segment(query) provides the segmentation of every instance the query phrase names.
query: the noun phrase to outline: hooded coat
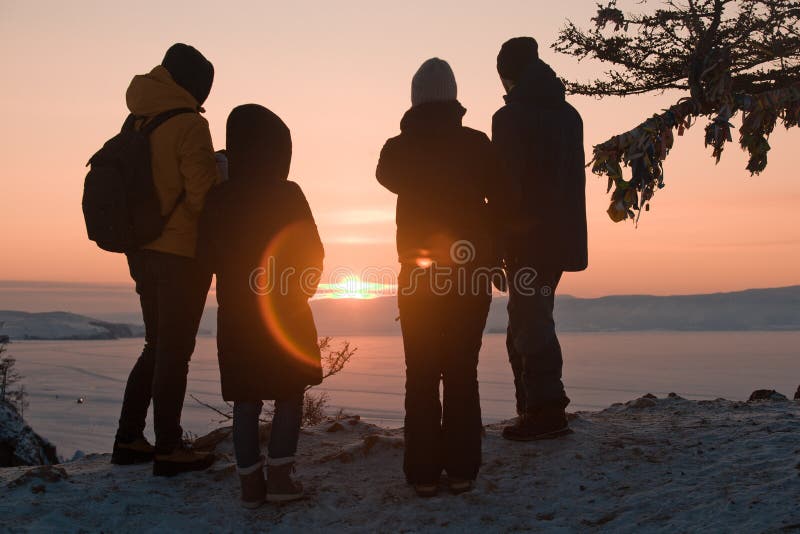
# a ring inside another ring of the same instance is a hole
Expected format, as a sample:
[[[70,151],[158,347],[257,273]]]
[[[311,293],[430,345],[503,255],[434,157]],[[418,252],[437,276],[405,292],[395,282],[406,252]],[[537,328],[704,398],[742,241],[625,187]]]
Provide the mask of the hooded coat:
[[[585,195],[585,162],[583,142],[583,124],[580,115],[565,99],[565,87],[548,65],[539,60],[527,68],[519,81],[505,98],[507,104],[494,114],[492,127],[493,141],[511,184],[515,201],[510,207],[511,220],[507,226],[504,246],[506,259],[511,265],[532,265],[537,267],[565,271],[579,271],[587,268],[588,258]]]
[[[216,293],[219,306],[217,340],[223,399],[230,401],[249,401],[286,398],[322,381],[322,375],[316,329],[308,300],[316,290],[322,268],[324,250],[309,206],[299,186],[287,179],[291,154],[289,130],[279,118],[260,105],[237,106],[228,119],[227,134],[228,180],[210,191],[201,220],[198,259],[216,274]]]
[[[197,99],[188,91],[175,82],[165,67],[157,66],[148,74],[135,76],[129,86],[126,95],[127,105],[131,113],[140,117],[151,118],[163,112],[179,108],[197,109],[198,113],[184,113],[170,119],[156,129],[150,137],[153,179],[160,202],[162,215],[172,214],[168,220],[160,237],[142,248],[194,258],[197,239],[197,225],[207,192],[219,179],[208,122],[198,112],[202,110]]]
[[[462,119],[466,111],[456,100],[423,104],[407,110],[400,124],[401,134],[388,140],[382,150],[376,173],[379,183],[398,196],[396,210],[397,248],[400,264],[413,267],[419,258],[427,258],[445,264],[452,263],[452,247],[459,242],[468,242],[467,256],[471,261],[468,266],[481,267],[493,266],[496,258],[493,244],[494,234],[506,200],[498,159],[486,134],[462,125]]]

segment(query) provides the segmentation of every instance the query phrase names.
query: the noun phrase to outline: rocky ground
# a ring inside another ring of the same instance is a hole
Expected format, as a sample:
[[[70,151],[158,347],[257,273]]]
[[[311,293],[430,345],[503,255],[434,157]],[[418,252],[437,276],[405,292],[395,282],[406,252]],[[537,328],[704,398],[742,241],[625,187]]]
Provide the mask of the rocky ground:
[[[456,497],[445,492],[427,501],[417,498],[402,478],[402,431],[385,429],[361,422],[356,416],[306,429],[301,437],[298,475],[309,490],[306,500],[283,505],[265,505],[252,512],[238,506],[238,486],[228,429],[200,439],[208,444],[218,441],[219,462],[209,471],[165,480],[152,478],[149,465],[125,467],[110,466],[109,455],[93,455],[57,466],[0,468],[2,531],[88,531],[143,532],[179,529],[205,532],[268,531],[538,531],[688,532],[693,531],[800,532],[800,402],[771,397],[760,402],[690,401],[675,396],[668,398],[645,397],[601,411],[578,413],[571,423],[574,433],[558,440],[532,443],[511,443],[500,438],[502,425],[487,426],[484,442],[484,463],[475,491]]]
[[[14,406],[7,402],[0,400],[0,467],[49,464],[57,463],[59,460],[56,454],[56,449],[53,445],[33,431]]]

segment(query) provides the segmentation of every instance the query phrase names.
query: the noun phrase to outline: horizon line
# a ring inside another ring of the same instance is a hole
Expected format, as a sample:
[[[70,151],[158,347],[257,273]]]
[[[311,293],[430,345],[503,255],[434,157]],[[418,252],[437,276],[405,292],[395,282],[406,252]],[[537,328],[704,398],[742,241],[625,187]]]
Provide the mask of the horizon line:
[[[95,282],[73,281],[33,280],[0,279],[0,289],[7,288],[15,288],[20,289],[28,285],[41,289],[62,287],[71,288],[89,287],[101,289],[131,290],[134,286],[133,282]],[[559,294],[556,298],[570,298],[588,300],[593,300],[611,297],[673,297],[704,296],[739,293],[751,291],[766,290],[776,290],[800,288],[800,281],[799,283],[784,286],[750,287],[740,289],[711,291],[698,293],[674,293],[661,295],[650,293],[614,293],[591,297],[583,297],[567,294]],[[383,298],[395,298],[397,294],[385,294],[372,297],[368,299],[355,297],[351,298],[343,297],[335,298],[314,295],[313,300],[373,300]],[[493,292],[493,297],[500,296],[507,296],[507,293],[501,293]],[[213,284],[208,293],[216,292],[216,288]]]

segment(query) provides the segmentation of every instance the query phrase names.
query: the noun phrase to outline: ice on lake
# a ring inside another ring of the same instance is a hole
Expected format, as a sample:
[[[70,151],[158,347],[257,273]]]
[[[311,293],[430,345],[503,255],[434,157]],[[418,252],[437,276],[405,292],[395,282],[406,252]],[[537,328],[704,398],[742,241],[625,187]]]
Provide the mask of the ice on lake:
[[[800,332],[639,332],[635,333],[571,333],[559,334],[565,358],[565,383],[572,402],[568,410],[599,410],[615,402],[628,400],[648,392],[661,396],[674,392],[691,399],[727,398],[744,401],[754,389],[768,388],[791,394],[800,382]],[[9,353],[17,359],[31,403],[24,416],[35,430],[56,444],[61,455],[70,458],[77,449],[86,452],[110,452],[127,375],[140,351],[143,339],[129,339],[110,341],[19,341],[8,345]],[[395,428],[403,423],[404,366],[401,337],[391,336],[359,336],[348,338],[359,349],[344,371],[315,389],[329,393],[331,408],[359,414],[368,421]],[[190,367],[188,389],[183,415],[184,429],[200,435],[218,426],[219,417],[189,398],[189,393],[213,405],[222,406],[214,338],[200,337]],[[480,389],[484,423],[496,422],[515,416],[512,375],[507,360],[504,335],[488,333],[485,337],[479,367]],[[148,420],[148,433],[152,438],[152,429]]]

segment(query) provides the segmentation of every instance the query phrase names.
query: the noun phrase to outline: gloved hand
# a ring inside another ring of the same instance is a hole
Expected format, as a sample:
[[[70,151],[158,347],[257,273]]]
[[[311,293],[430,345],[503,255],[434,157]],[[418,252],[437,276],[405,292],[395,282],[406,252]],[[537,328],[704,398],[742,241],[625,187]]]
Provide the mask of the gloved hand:
[[[491,278],[493,286],[500,292],[508,292],[508,286],[507,269],[503,260],[499,260],[497,263],[498,265],[492,270],[492,274]]]
[[[228,162],[225,150],[220,150],[215,152],[215,157],[217,165],[218,172],[220,176],[220,182],[228,181]]]

